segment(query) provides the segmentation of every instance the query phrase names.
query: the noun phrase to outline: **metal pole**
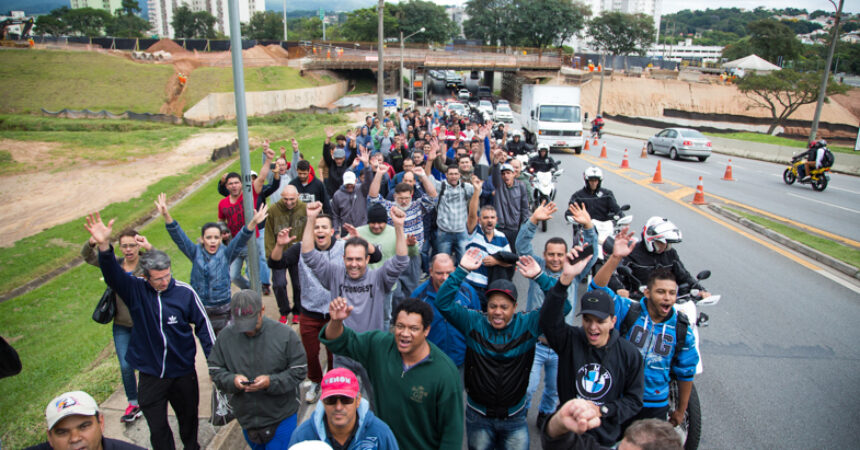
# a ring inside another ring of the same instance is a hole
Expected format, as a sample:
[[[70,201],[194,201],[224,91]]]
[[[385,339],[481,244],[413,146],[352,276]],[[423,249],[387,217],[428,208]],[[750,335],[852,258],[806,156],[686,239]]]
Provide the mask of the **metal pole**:
[[[377,88],[378,92],[377,97],[377,114],[381,127],[383,116],[384,77],[384,60],[383,43],[384,35],[383,22],[384,0],[379,0],[378,5],[378,71]]]
[[[404,40],[403,33],[401,30],[400,35],[400,69],[398,74],[399,82],[399,97],[400,101],[399,106],[403,109],[403,78],[404,60],[403,56],[404,48]]]
[[[814,117],[811,126],[809,139],[808,143],[815,142],[818,129],[820,117],[827,86],[833,56],[838,38],[839,30],[839,26],[844,0],[840,0],[837,9],[831,39],[831,43],[823,76],[815,111]],[[836,6],[834,2],[830,0],[833,5]]]
[[[283,3],[283,14],[284,28],[283,26],[284,32],[284,41],[288,41],[287,26],[287,19],[286,4],[286,0],[284,0]]]
[[[325,41],[326,39],[326,22],[324,17],[322,20],[322,23],[323,36],[322,40]]]
[[[228,0],[228,8],[233,75],[240,162],[243,184],[243,205],[245,222],[249,223],[254,214],[250,160],[248,138],[247,114],[246,109],[242,51],[241,33],[237,0]],[[260,293],[259,264],[258,250],[256,246],[256,239],[251,238],[247,243],[249,276],[252,289]]]
[[[604,81],[605,67],[605,53],[601,53],[601,61],[600,66],[601,70],[600,81],[599,93],[597,109],[597,115],[601,115],[602,95]]]

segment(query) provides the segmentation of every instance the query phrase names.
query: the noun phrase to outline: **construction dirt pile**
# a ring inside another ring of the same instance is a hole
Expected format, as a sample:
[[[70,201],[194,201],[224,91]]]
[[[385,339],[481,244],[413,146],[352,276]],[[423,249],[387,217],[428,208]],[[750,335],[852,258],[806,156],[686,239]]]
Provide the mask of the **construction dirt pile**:
[[[860,89],[855,88],[844,94],[836,95],[832,97],[832,100],[849,110],[856,118],[860,118]]]
[[[168,52],[175,56],[190,54],[190,52],[184,48],[173,41],[165,38],[160,40],[145,50],[150,53],[158,51],[163,51]]]
[[[265,47],[272,56],[276,58],[289,58],[289,52],[281,46],[276,44],[271,44]]]
[[[675,80],[659,80],[615,75],[607,77],[604,81],[602,101],[602,109],[608,114],[616,115],[650,117],[662,117],[664,109],[674,109],[711,114],[727,114],[771,118],[769,111],[762,108],[753,106],[752,102],[733,85],[718,85],[707,83],[697,83]],[[853,90],[843,103],[842,99],[824,105],[821,117],[822,122],[846,124],[856,126],[860,120],[860,90]],[[583,87],[581,101],[584,111],[592,113],[596,111],[600,85],[598,77]],[[794,120],[812,120],[816,104],[802,105],[792,116]],[[852,104],[852,109],[846,108],[846,104]]]

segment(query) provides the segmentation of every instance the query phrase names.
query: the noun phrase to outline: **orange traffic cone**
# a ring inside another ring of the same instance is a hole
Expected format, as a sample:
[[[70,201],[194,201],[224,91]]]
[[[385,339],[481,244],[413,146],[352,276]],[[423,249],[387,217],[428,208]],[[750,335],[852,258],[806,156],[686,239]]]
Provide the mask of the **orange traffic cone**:
[[[727,167],[724,176],[721,180],[730,181],[735,181],[732,176],[732,172],[731,159],[729,159]]]
[[[628,169],[630,168],[628,158],[628,151],[629,150],[625,149],[623,159],[621,163],[620,168],[624,169]]]
[[[590,149],[589,146],[589,142],[586,138],[584,146],[584,150],[588,151]]]
[[[696,192],[693,199],[692,204],[697,205],[704,205],[708,203],[705,200],[704,194],[703,183],[703,178],[704,177],[700,176],[697,188],[696,187]]]
[[[598,145],[598,140],[596,137],[593,142],[593,145],[596,146]]]
[[[601,152],[599,157],[603,159],[607,159],[607,155],[606,146],[604,142],[603,148],[602,146]]]
[[[658,161],[658,164],[657,164],[655,173],[651,182],[653,184],[663,184],[662,175],[661,165],[661,161]]]
[[[645,145],[644,144],[641,152],[640,157],[641,158],[647,158],[647,146]]]

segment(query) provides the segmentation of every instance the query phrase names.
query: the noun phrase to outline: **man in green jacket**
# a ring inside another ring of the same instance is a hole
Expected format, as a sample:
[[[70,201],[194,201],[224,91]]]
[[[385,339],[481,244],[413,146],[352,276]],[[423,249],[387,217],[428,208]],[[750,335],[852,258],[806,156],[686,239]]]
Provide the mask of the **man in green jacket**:
[[[365,367],[373,384],[374,405],[378,417],[388,424],[394,432],[400,448],[419,449],[462,449],[464,415],[462,394],[458,369],[446,354],[426,339],[433,316],[431,305],[416,299],[405,299],[393,311],[395,333],[380,331],[357,333],[342,324],[353,309],[344,298],[338,296],[330,304],[330,323],[320,332],[320,341],[333,352],[356,360]]]

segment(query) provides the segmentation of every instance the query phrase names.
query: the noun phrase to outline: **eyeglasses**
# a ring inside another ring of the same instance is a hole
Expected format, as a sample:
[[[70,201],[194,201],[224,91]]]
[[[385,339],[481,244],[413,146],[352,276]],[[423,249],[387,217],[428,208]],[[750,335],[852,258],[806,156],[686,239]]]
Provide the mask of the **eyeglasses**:
[[[339,400],[342,405],[349,405],[354,404],[355,398],[343,396],[335,395],[322,399],[323,404],[329,406],[334,406]]]
[[[131,249],[139,247],[139,244],[123,244],[119,246],[123,249]]]

